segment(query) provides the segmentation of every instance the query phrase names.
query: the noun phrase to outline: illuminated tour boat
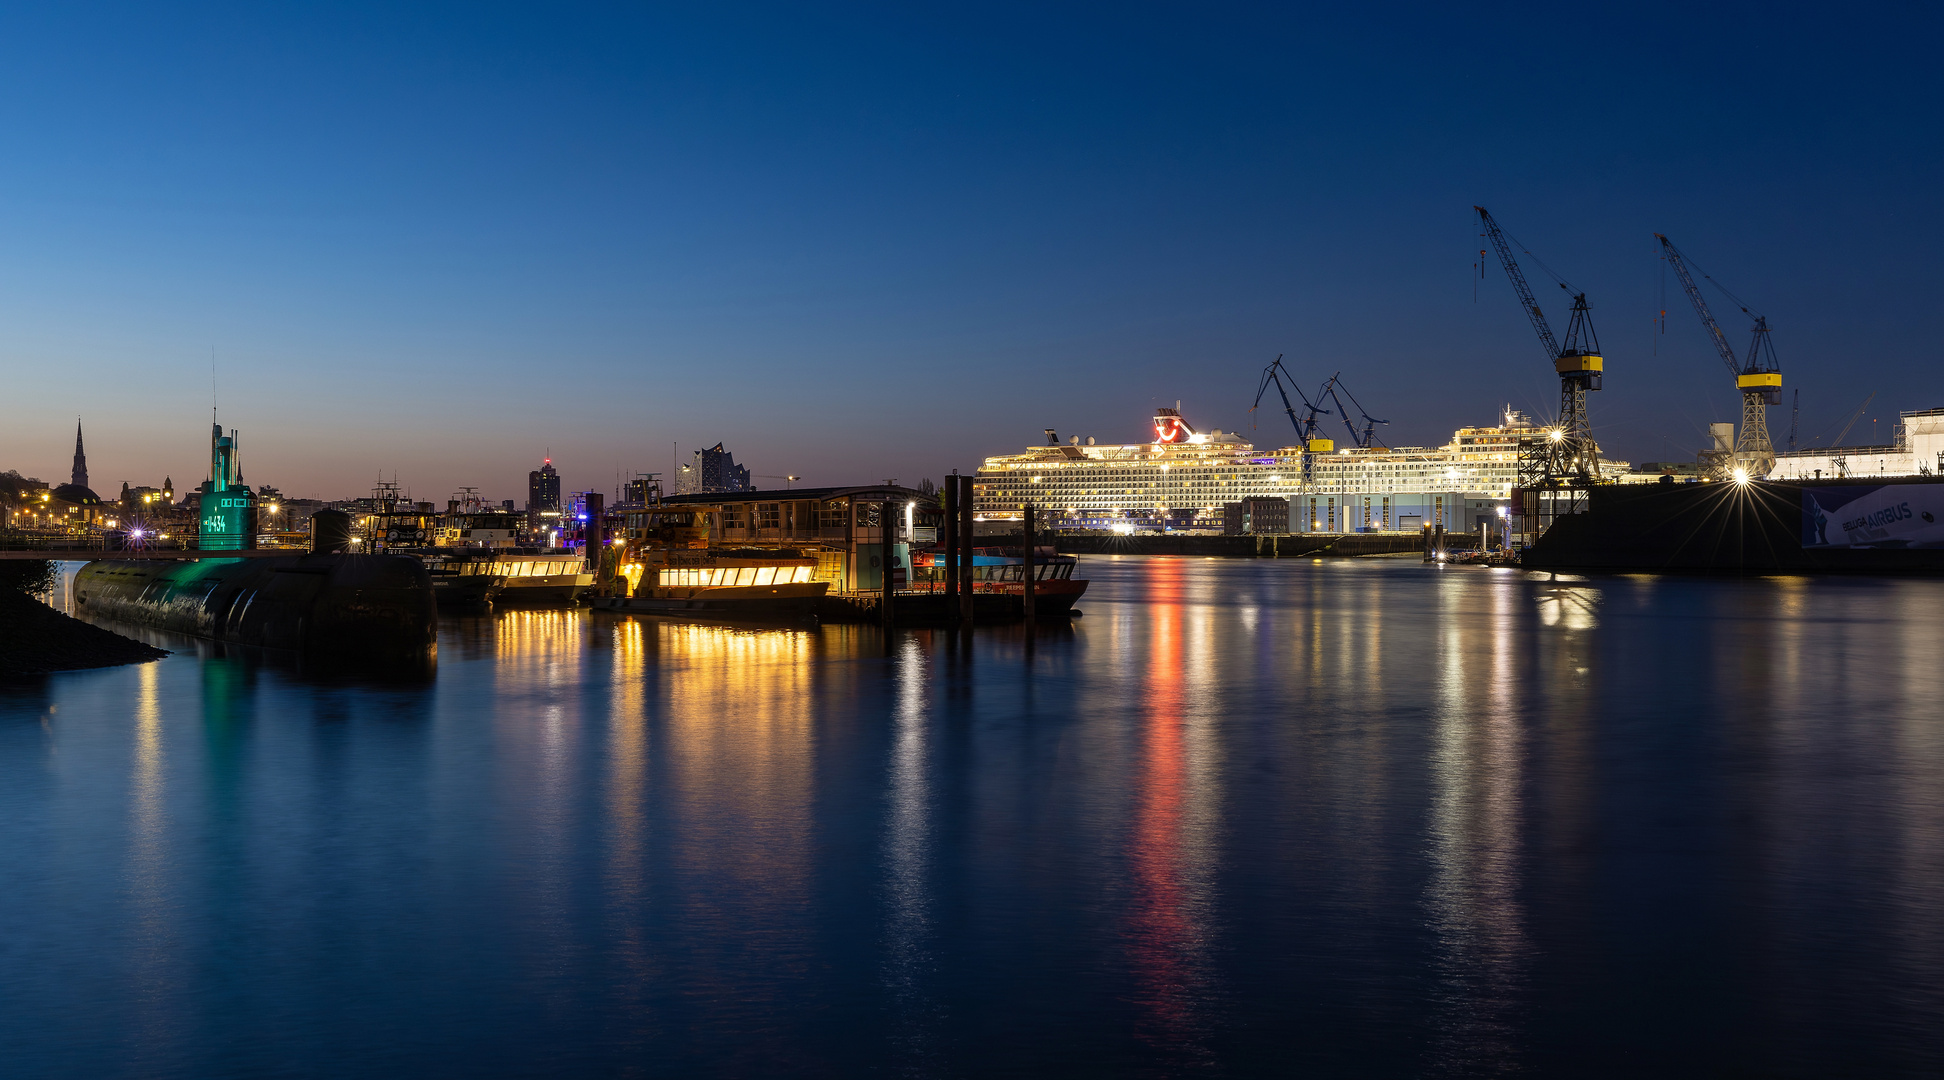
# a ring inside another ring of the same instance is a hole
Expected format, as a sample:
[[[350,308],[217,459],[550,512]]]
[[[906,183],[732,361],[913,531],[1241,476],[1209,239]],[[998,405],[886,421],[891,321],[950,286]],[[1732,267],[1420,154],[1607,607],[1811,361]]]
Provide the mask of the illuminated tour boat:
[[[592,588],[594,578],[581,555],[570,552],[526,553],[485,549],[449,549],[427,558],[435,594],[442,604],[548,605],[573,603]]]

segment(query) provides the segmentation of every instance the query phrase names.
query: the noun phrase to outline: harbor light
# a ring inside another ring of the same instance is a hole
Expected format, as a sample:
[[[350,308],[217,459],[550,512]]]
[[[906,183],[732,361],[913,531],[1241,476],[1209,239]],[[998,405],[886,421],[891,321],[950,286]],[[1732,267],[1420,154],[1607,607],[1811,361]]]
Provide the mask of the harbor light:
[[[1563,440],[1563,431],[1559,429],[1553,429],[1549,434],[1550,441],[1558,442]]]
[[[1745,484],[1749,482],[1749,474],[1745,468],[1735,468],[1732,475],[1734,482],[1738,484]]]

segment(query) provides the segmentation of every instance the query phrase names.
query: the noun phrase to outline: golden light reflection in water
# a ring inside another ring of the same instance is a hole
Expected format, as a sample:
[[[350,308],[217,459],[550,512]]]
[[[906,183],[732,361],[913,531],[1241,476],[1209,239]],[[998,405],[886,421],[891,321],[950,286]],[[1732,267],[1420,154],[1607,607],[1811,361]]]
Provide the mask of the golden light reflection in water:
[[[636,620],[619,620],[612,627],[613,688],[607,721],[608,755],[605,800],[607,914],[610,958],[633,977],[618,990],[639,1004],[645,1002],[650,990],[651,950],[638,917],[638,903],[646,884],[644,866],[647,854],[647,794],[649,759],[649,740],[646,702],[649,654],[644,626]]]
[[[134,747],[129,802],[129,850],[126,877],[131,912],[140,930],[132,935],[132,979],[141,989],[136,998],[144,1004],[135,1023],[142,1030],[161,1033],[171,1025],[168,960],[175,950],[176,915],[167,898],[170,873],[164,782],[165,757],[160,686],[162,664],[150,663],[135,669]]]
[[[928,871],[926,854],[931,840],[931,794],[927,779],[928,663],[917,639],[905,639],[897,655],[897,691],[890,775],[890,802],[885,841],[886,885],[889,907],[886,929],[886,984],[901,1015],[898,1036],[905,1054],[916,1061],[927,1061],[933,1054],[935,1009],[924,983],[935,965],[929,949],[932,902],[927,883]]]
[[[1512,691],[1517,675],[1512,622],[1514,587],[1491,588],[1492,612],[1482,620],[1459,609],[1473,593],[1455,580],[1440,590],[1435,710],[1432,735],[1430,833],[1432,872],[1426,901],[1437,946],[1441,988],[1437,997],[1431,1055],[1437,1069],[1468,1074],[1491,1074],[1506,1064],[1520,1042],[1515,1002],[1525,979],[1530,949],[1519,895],[1524,824],[1520,801],[1524,768],[1521,723]]]
[[[652,637],[663,676],[655,686],[665,731],[658,774],[666,786],[660,795],[678,874],[709,886],[680,892],[685,917],[709,925],[738,927],[738,949],[769,949],[784,957],[802,950],[799,921],[808,901],[814,845],[814,701],[821,673],[813,633],[790,630],[751,630],[713,625],[642,621],[644,647]]]
[[[657,948],[641,915],[652,907],[675,925],[694,925],[697,939],[742,955],[752,948],[785,956],[803,947],[799,926],[809,889],[814,791],[813,701],[819,669],[816,635],[796,630],[758,630],[566,611],[513,611],[496,618],[495,692],[532,702],[530,707],[494,709],[500,740],[526,752],[500,756],[520,769],[504,781],[525,787],[532,813],[524,823],[531,931],[546,952],[572,950],[576,913],[559,882],[572,876],[574,837],[584,828],[586,743],[601,742],[606,752],[596,799],[605,849],[602,866],[613,962],[639,976],[630,992],[646,997],[665,991],[654,983]],[[605,702],[587,689],[602,682],[608,686]],[[564,996],[543,1008],[571,1007]]]
[[[1592,630],[1597,624],[1597,607],[1600,600],[1599,590],[1588,586],[1550,585],[1539,589],[1536,594],[1538,614],[1543,625],[1571,630]]]
[[[581,630],[586,615],[578,610],[508,611],[494,615],[495,649],[498,661],[495,671],[517,679],[527,677],[537,665],[578,661],[581,645]]]

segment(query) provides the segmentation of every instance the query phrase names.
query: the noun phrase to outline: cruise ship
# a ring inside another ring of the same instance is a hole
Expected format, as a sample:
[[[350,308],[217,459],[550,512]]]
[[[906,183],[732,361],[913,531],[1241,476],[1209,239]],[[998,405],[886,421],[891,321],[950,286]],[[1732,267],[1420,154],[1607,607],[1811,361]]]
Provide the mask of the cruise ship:
[[[975,512],[982,521],[1018,520],[1029,501],[1056,527],[1109,529],[1127,532],[1160,529],[1221,529],[1224,505],[1254,498],[1288,499],[1292,532],[1413,531],[1440,523],[1449,531],[1475,531],[1483,520],[1499,521],[1517,483],[1519,441],[1545,433],[1522,414],[1506,408],[1495,425],[1459,428],[1443,447],[1337,447],[1327,439],[1262,451],[1238,434],[1217,430],[1198,432],[1183,416],[1178,405],[1155,411],[1151,442],[1103,446],[1075,437],[1064,443],[1048,428],[1046,444],[987,459],[975,478]],[[1602,474],[1626,473],[1627,463],[1601,459]]]

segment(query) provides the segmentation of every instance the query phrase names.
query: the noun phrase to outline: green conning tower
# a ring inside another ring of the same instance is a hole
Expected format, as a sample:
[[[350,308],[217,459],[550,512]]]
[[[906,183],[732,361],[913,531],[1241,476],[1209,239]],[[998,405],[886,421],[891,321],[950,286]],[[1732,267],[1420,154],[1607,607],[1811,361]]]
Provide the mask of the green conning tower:
[[[212,424],[210,483],[202,501],[199,528],[199,548],[203,550],[241,550],[255,547],[255,505],[249,489],[242,481],[236,430],[224,435],[219,424]]]

